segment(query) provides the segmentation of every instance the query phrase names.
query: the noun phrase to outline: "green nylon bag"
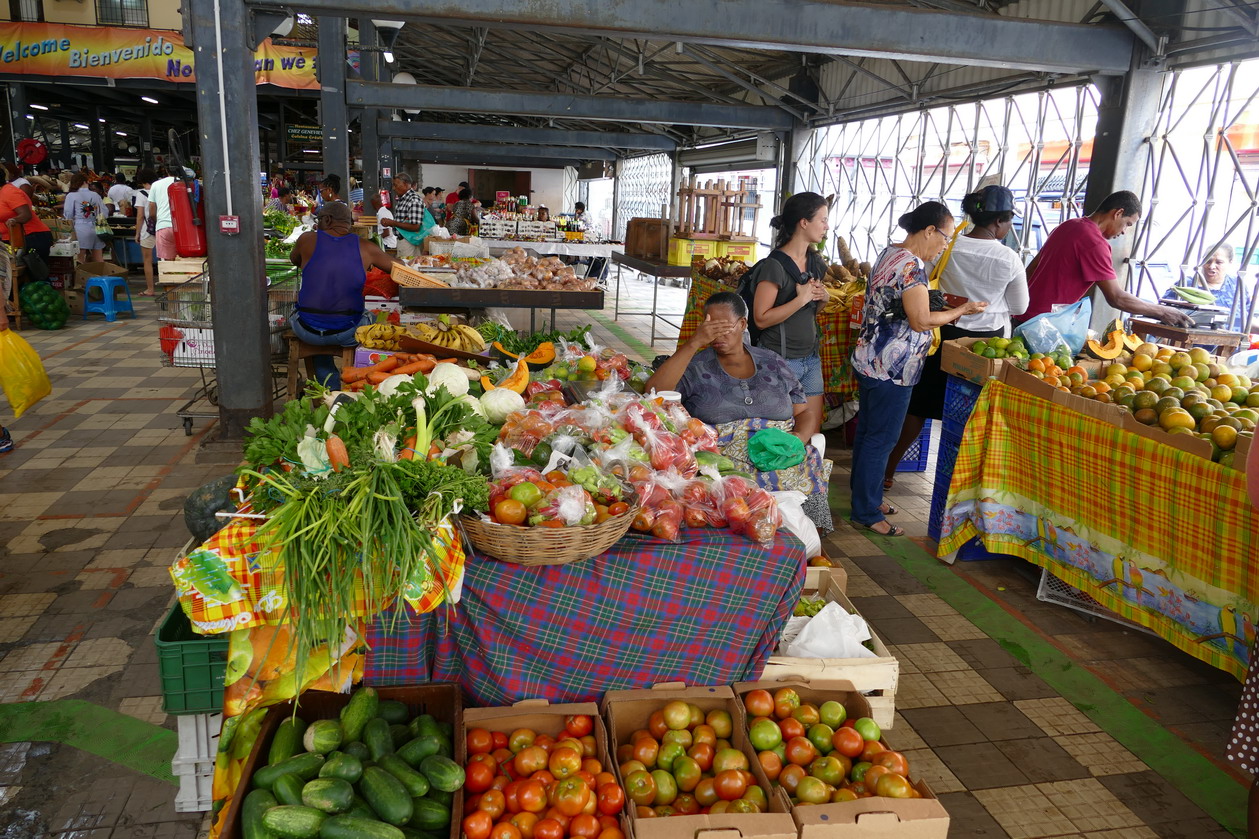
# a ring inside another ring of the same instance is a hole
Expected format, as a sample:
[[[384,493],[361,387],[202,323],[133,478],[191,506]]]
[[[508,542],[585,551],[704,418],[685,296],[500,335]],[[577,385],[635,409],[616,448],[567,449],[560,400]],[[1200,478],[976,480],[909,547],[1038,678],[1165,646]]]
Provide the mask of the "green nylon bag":
[[[798,437],[777,428],[765,428],[754,434],[748,442],[748,458],[759,472],[770,472],[795,466],[804,461],[806,455],[804,444]]]

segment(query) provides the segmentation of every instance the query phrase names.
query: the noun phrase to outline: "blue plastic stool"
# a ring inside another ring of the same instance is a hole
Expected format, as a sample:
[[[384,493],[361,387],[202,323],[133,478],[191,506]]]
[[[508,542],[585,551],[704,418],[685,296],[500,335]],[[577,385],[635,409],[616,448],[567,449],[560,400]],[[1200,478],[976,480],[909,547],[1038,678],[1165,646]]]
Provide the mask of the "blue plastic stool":
[[[95,276],[87,279],[84,289],[84,308],[83,319],[86,320],[89,313],[100,313],[104,315],[107,322],[115,322],[118,312],[128,312],[135,316],[130,293],[125,278],[114,276]],[[100,301],[93,300],[91,293],[93,288],[98,289],[102,296]],[[126,299],[117,298],[116,292],[121,288]]]

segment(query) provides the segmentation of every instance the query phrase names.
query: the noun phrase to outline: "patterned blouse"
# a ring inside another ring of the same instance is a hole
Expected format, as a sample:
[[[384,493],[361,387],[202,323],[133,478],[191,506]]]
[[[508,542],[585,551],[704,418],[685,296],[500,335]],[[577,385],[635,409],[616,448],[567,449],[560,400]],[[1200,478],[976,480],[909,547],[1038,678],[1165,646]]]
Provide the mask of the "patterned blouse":
[[[912,329],[907,318],[884,319],[884,314],[895,300],[901,297],[905,291],[920,285],[926,287],[929,280],[923,262],[906,249],[891,245],[883,253],[874,267],[867,291],[862,325],[858,342],[852,357],[853,367],[857,374],[869,378],[887,380],[902,386],[912,386],[918,383],[932,340],[932,331],[918,332]]]
[[[677,387],[682,396],[683,405],[691,415],[711,425],[745,419],[790,420],[794,418],[794,405],[806,402],[802,386],[782,357],[770,350],[744,346],[752,355],[756,372],[748,379],[738,379],[726,373],[713,349],[700,350],[691,361]]]

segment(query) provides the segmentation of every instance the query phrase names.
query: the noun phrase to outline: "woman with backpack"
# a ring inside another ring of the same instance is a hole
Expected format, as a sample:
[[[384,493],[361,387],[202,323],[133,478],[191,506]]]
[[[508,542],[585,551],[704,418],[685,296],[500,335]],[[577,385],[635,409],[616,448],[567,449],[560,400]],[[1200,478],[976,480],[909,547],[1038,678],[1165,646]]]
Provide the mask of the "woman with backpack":
[[[146,284],[146,289],[140,295],[150,297],[155,296],[155,284],[153,258],[153,250],[156,245],[155,219],[149,218],[148,207],[150,200],[149,193],[152,183],[157,177],[152,169],[139,169],[135,176],[134,201],[136,225],[135,232],[135,240],[140,247]]]
[[[825,238],[829,227],[827,200],[816,193],[806,192],[793,195],[784,202],[781,213],[769,222],[776,231],[774,251],[748,271],[740,285],[740,294],[748,304],[750,333],[753,346],[772,351],[782,356],[803,387],[807,410],[796,421],[796,432],[806,439],[820,430],[823,413],[823,387],[817,314],[828,295],[821,281],[828,267],[814,247]]]

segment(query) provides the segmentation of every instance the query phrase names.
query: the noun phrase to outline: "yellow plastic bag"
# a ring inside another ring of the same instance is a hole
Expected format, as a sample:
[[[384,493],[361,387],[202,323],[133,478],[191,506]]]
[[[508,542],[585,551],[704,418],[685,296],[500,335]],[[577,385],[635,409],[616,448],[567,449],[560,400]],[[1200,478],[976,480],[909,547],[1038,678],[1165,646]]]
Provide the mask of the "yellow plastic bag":
[[[28,342],[11,329],[0,331],[0,383],[14,412],[15,417],[19,417],[34,404],[51,393],[50,381],[38,355]]]

